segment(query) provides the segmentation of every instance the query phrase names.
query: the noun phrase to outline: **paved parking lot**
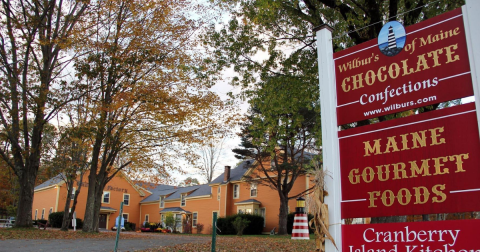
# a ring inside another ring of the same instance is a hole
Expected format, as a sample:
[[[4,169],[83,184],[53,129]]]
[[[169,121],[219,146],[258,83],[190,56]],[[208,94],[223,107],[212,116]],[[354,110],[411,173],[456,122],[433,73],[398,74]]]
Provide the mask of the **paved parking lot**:
[[[61,239],[51,240],[31,240],[14,239],[8,240],[0,241],[0,251],[10,252],[11,251],[33,252],[42,251],[60,251],[83,252],[91,252],[89,251],[102,252],[113,251],[115,246],[115,239],[85,239],[65,240]],[[150,248],[155,248],[172,245],[179,244],[196,242],[200,243],[209,241],[209,237],[187,236],[171,236],[146,235],[139,236],[139,239],[129,239],[119,240],[118,251],[131,251],[142,250]]]

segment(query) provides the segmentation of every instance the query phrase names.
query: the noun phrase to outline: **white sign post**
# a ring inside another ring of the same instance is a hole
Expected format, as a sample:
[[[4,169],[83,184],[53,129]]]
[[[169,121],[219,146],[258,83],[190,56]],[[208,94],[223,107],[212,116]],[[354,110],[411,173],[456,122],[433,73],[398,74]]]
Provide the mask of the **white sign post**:
[[[341,228],[342,221],[341,216],[341,192],[340,159],[336,108],[336,91],[333,52],[332,39],[332,29],[326,25],[315,28],[317,41],[318,64],[319,70],[319,83],[321,112],[322,134],[322,143],[323,169],[329,172],[329,176],[325,176],[325,186],[328,194],[325,198],[325,203],[327,204],[329,212],[329,231],[337,245],[338,251],[342,251]],[[325,245],[325,250],[329,252],[337,251],[335,247],[331,241],[326,240]]]
[[[466,32],[466,39],[470,66],[476,106],[477,118],[480,118],[480,84],[479,77],[476,73],[480,73],[480,46],[478,46],[480,39],[480,30],[478,25],[480,21],[480,16],[478,13],[480,9],[480,1],[476,0],[467,0],[466,5],[462,6],[462,10],[465,30]],[[477,119],[478,123],[479,130],[480,132],[480,120]]]
[[[76,225],[77,227],[76,220],[76,212],[73,213],[72,221],[72,225],[74,229],[75,232],[76,230]]]

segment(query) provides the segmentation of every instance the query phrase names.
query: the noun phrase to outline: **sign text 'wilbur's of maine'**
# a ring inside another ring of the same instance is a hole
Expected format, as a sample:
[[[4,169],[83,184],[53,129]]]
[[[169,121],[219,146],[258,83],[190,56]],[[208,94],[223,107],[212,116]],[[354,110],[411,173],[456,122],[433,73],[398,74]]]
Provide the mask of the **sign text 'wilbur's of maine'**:
[[[339,132],[339,142],[341,156],[342,218],[369,217],[479,211],[480,207],[480,145],[475,108],[475,104],[470,103],[398,119],[346,130]]]
[[[446,13],[417,24],[406,27],[406,32],[396,39],[392,28],[390,40],[401,43],[403,47],[388,56],[382,48],[388,43],[382,43],[380,37],[347,49],[334,54],[337,96],[337,124],[341,125],[376,117],[473,95],[473,92],[463,19],[461,8],[456,10]]]
[[[376,224],[364,225],[342,225],[342,231],[343,241],[343,251],[354,252],[376,252],[380,251],[391,252],[480,252],[480,244],[478,234],[478,229],[480,225],[480,220],[458,220],[456,221],[441,221],[401,223]]]

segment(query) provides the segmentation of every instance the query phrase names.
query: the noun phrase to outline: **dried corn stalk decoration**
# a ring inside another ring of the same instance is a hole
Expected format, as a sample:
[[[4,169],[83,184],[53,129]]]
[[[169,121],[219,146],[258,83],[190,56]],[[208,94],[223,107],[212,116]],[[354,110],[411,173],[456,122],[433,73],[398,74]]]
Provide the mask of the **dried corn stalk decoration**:
[[[326,173],[323,169],[322,170],[316,162],[315,164],[315,169],[309,173],[314,176],[314,186],[313,193],[309,194],[306,200],[310,211],[314,216],[309,222],[310,228],[314,229],[316,245],[316,251],[325,252],[325,248],[324,243],[325,239],[329,239],[334,245],[338,249],[333,238],[328,230],[329,223],[328,214],[328,208],[326,204],[324,204],[324,196],[328,195],[327,191],[324,190],[324,184]]]

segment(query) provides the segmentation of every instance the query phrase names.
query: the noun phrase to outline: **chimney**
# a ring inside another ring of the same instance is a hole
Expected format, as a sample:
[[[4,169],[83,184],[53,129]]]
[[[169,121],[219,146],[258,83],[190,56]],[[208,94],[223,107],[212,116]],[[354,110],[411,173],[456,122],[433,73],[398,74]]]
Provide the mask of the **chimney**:
[[[230,178],[230,171],[231,167],[229,166],[225,166],[224,177],[224,182],[228,181]]]

